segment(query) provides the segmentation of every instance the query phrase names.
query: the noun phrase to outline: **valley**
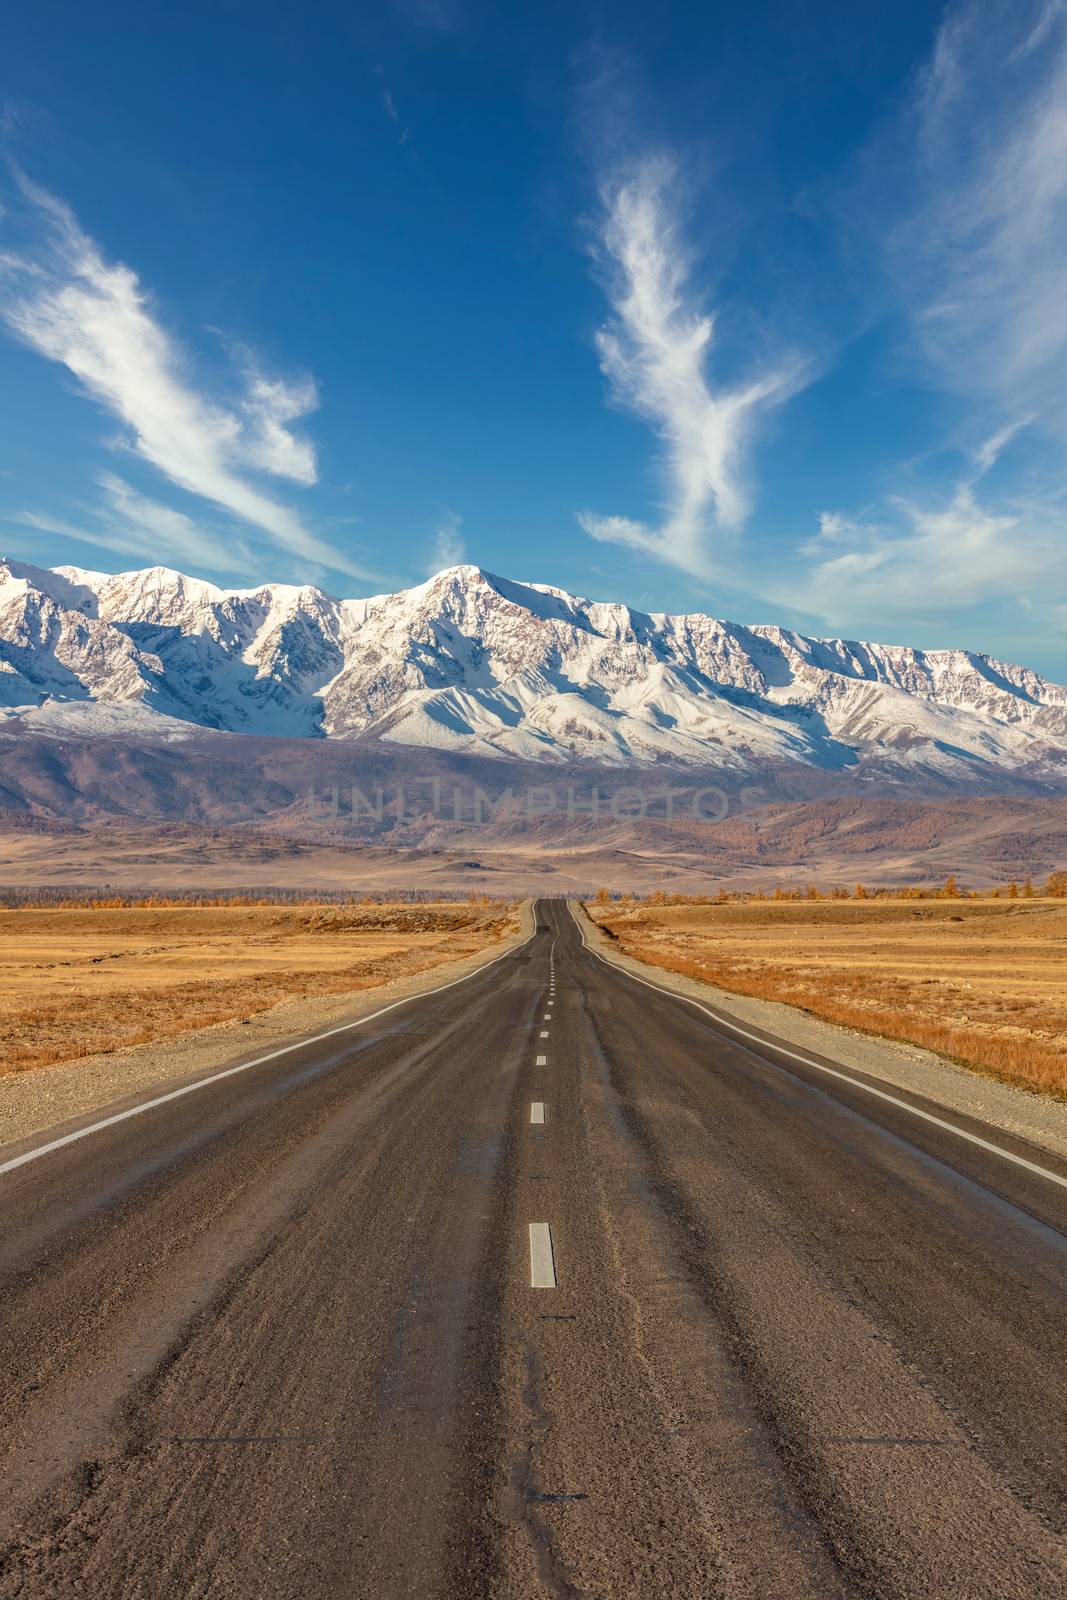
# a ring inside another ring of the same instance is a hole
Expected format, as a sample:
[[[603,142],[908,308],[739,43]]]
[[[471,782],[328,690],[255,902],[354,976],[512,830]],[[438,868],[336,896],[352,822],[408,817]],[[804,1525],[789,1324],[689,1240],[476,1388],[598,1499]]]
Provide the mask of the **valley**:
[[[299,752],[273,748],[269,784],[285,804],[260,818],[248,817],[248,795],[259,782],[252,762],[246,769],[246,787],[229,796],[210,763],[192,763],[180,785],[140,790],[127,766],[122,791],[132,815],[106,811],[98,796],[107,776],[107,751],[90,752],[53,751],[48,811],[56,811],[81,788],[80,822],[11,808],[0,812],[0,874],[9,902],[44,893],[52,895],[157,892],[311,892],[514,897],[549,889],[555,894],[590,897],[602,886],[620,892],[698,893],[818,885],[939,883],[951,873],[969,887],[986,888],[1029,876],[1041,881],[1067,861],[1067,798],[983,797],[930,800],[843,796],[733,808],[720,820],[567,817],[563,812],[524,820],[416,815],[402,825],[387,816],[379,827],[340,818],[310,818],[299,794]],[[170,817],[180,804],[213,814],[211,820],[183,821]],[[474,776],[452,761],[449,776],[470,785]],[[45,791],[38,785],[35,803],[44,811]]]

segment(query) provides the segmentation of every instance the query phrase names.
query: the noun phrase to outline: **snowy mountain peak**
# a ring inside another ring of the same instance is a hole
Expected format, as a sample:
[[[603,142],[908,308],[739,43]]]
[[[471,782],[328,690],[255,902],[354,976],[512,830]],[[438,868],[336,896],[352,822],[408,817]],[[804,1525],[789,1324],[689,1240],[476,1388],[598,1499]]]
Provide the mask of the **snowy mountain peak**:
[[[1026,668],[961,650],[932,651],[802,635],[774,626],[749,627],[701,615],[652,614],[577,597],[551,585],[519,583],[468,564],[450,567],[408,590],[361,599],[337,599],[310,585],[268,584],[232,591],[163,567],[108,575],[67,566],[50,571],[4,560],[0,564],[0,713],[29,729],[91,732],[94,727],[167,737],[200,728],[270,735],[362,739],[548,762],[667,763],[747,771],[792,761],[827,770],[870,765],[906,777],[926,771],[972,783],[1000,771],[1020,771],[1057,784],[1067,772],[1067,691]]]

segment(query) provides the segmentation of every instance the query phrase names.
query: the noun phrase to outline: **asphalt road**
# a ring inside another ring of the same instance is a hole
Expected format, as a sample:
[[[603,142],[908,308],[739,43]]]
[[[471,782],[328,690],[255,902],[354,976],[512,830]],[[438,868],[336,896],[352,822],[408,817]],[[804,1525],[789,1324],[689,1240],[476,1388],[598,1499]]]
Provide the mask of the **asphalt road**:
[[[472,977],[11,1166],[14,1148],[0,1152],[0,1597],[703,1597],[980,1597],[1035,1600],[1067,1593],[1067,1172],[1050,1157],[900,1093],[889,1101],[728,1028],[692,1005],[642,984],[588,952],[564,903],[541,901],[533,939]]]

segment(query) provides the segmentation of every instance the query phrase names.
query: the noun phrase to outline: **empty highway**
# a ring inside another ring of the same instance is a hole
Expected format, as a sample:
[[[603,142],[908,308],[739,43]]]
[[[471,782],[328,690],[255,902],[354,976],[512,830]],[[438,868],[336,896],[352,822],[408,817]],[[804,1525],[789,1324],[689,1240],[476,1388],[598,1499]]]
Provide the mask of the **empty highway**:
[[[180,1093],[0,1153],[0,1596],[136,1597],[688,1597],[1052,1600],[1067,1591],[1067,1167],[1009,1137],[764,1038],[615,968],[590,948],[564,902],[538,901],[534,936],[474,975]]]

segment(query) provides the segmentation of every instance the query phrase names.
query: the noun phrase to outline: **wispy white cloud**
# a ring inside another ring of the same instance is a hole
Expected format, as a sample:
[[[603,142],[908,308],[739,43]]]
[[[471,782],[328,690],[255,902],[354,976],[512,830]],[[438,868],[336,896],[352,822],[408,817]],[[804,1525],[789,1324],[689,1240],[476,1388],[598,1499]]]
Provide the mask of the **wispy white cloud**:
[[[12,519],[15,524],[55,534],[151,564],[162,564],[238,572],[253,571],[255,558],[243,539],[223,539],[217,528],[205,527],[183,513],[141,494],[113,472],[99,473],[100,499],[73,507],[78,520],[38,511],[24,511]]]
[[[971,453],[975,464],[976,476],[982,476],[992,468],[1015,437],[1035,419],[1031,416],[1025,416],[1003,426],[990,436],[981,440]]]
[[[819,541],[805,549],[814,562],[807,582],[808,599],[822,614],[869,616],[874,612],[897,616],[933,615],[970,606],[996,595],[1015,595],[1038,576],[1046,553],[1034,543],[1021,559],[1016,544],[1020,518],[992,513],[980,505],[969,487],[963,486],[941,507],[901,502],[896,507],[900,525],[863,523],[832,514],[822,516]]]
[[[1029,415],[1067,433],[1067,296],[1064,292],[1064,263],[1067,258],[1067,7],[1062,0],[1013,0],[1012,4],[956,0],[945,16],[932,53],[903,112],[903,166],[907,184],[900,217],[885,233],[889,265],[931,375],[947,388],[996,407],[1007,416]]]
[[[144,555],[153,552],[155,560],[165,559],[173,562],[190,557],[203,566],[210,567],[219,561],[219,540],[217,530],[206,528],[183,513],[156,501],[136,490],[115,473],[103,472],[97,478],[105,500],[104,519],[112,529],[124,528],[141,541]],[[232,570],[251,567],[253,557],[246,543],[239,539],[226,550],[226,564]]]
[[[786,580],[769,590],[774,599],[826,620],[834,629],[853,629],[862,621],[879,625],[930,622],[984,604],[1042,604],[1067,581],[1067,558],[1059,523],[1046,506],[1025,501],[993,507],[981,501],[974,478],[960,483],[943,499],[894,499],[877,520],[853,518],[839,512],[821,513],[818,536],[800,549],[798,563]]]
[[[317,388],[311,377],[293,383],[265,376],[248,352],[244,352],[246,391],[240,402],[242,420],[241,456],[246,465],[274,476],[286,478],[306,486],[314,485],[318,478],[316,454],[311,440],[290,431],[289,425],[318,408]]]
[[[454,513],[448,513],[436,529],[432,554],[426,570],[431,576],[444,569],[465,563],[466,557],[466,544],[461,532],[462,518]]]
[[[243,351],[244,389],[235,405],[215,401],[198,390],[176,343],[153,313],[149,297],[131,268],[108,262],[62,202],[20,176],[19,185],[39,225],[30,251],[5,257],[0,272],[0,317],[20,340],[45,357],[66,367],[89,395],[122,422],[124,443],[176,486],[222,508],[300,558],[359,576],[366,576],[346,555],[321,540],[292,508],[262,490],[246,476],[250,470],[310,485],[316,478],[315,454],[310,442],[291,431],[291,424],[316,406],[315,386],[307,378],[293,384],[264,375]]]
[[[1032,607],[1044,613],[1067,582],[1061,447],[1067,438],[1067,77],[1067,0],[951,0],[931,50],[899,112],[865,152],[847,196],[846,224],[851,231],[864,218],[889,276],[893,302],[904,314],[913,381],[954,397],[953,443],[922,460],[925,487],[916,488],[914,462],[896,474],[908,491],[886,496],[872,514],[823,513],[817,538],[801,548],[786,591],[775,595],[841,627],[855,626],[858,619],[941,620],[972,607]],[[943,468],[954,450],[962,459],[946,482]],[[870,280],[880,294],[886,285],[871,271]]]
[[[648,159],[605,188],[599,241],[607,265],[614,318],[596,335],[601,364],[617,402],[650,423],[662,442],[667,493],[664,519],[657,528],[625,516],[581,512],[579,522],[592,537],[641,549],[696,575],[707,575],[713,569],[715,534],[739,528],[750,508],[745,469],[747,451],[762,415],[800,389],[806,378],[805,363],[796,357],[781,358],[739,383],[714,383],[709,369],[716,328],[715,316],[701,311],[690,283],[691,261],[680,232],[674,198],[678,180],[673,165],[664,159]]]
[[[381,93],[381,105],[386,115],[397,131],[397,142],[404,145],[410,137],[411,131],[409,127],[401,125],[401,121],[394,97],[389,88],[383,82]],[[384,68],[379,64],[375,70],[380,80],[384,79]]]

